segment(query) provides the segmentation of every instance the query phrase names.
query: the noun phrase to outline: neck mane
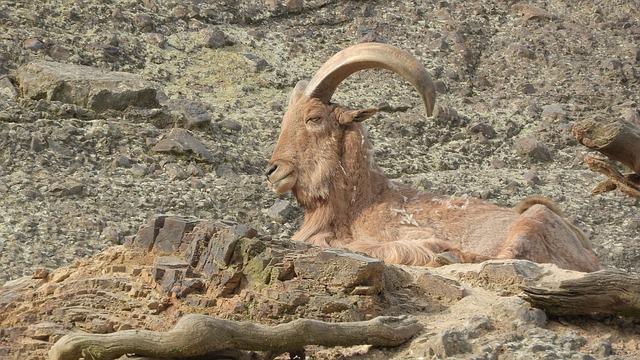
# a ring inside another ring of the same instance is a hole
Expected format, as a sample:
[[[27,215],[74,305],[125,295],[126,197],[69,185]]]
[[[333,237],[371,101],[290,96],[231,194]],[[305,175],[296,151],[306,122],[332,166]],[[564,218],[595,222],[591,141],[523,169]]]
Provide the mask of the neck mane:
[[[331,245],[330,241],[336,237],[340,242],[350,239],[351,235],[351,224],[364,210],[379,202],[384,195],[395,191],[379,167],[374,163],[373,154],[373,147],[366,134],[366,130],[360,123],[353,123],[344,132],[343,145],[341,159],[334,171],[328,197],[311,201],[302,201],[300,194],[295,194],[305,213],[304,223],[292,239],[299,241],[305,241],[324,246]]]

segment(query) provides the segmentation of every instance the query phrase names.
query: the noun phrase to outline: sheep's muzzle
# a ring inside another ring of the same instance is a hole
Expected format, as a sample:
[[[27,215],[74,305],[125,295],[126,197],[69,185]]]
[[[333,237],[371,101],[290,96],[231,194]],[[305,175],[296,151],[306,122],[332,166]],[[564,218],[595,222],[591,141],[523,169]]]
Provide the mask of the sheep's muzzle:
[[[293,166],[289,162],[281,160],[272,161],[267,167],[265,173],[272,190],[278,194],[282,194],[292,189],[296,182],[297,178]]]

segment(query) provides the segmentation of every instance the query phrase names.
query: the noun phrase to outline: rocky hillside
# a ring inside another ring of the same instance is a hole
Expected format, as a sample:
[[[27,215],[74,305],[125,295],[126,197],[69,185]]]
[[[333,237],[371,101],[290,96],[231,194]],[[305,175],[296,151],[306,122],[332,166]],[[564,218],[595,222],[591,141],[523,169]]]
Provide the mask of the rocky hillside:
[[[638,358],[638,322],[614,317],[550,318],[521,299],[520,287],[581,275],[527,262],[454,265],[436,269],[395,267],[349,252],[317,249],[288,241],[301,222],[301,212],[292,198],[278,199],[266,188],[263,171],[277,137],[290,90],[298,80],[308,78],[332,53],[364,40],[390,43],[414,53],[431,73],[438,89],[437,116],[426,119],[421,101],[411,86],[387,71],[363,71],[341,85],[333,100],[352,107],[379,107],[382,111],[367,122],[377,161],[391,178],[431,192],[461,196],[476,196],[509,207],[530,194],[551,197],[589,237],[604,267],[640,272],[640,217],[638,201],[615,192],[592,197],[589,192],[603,177],[586,169],[582,159],[588,151],[573,139],[570,126],[577,120],[625,119],[640,124],[640,8],[636,0],[598,2],[469,0],[431,1],[335,1],[329,0],[209,1],[135,0],[0,1],[0,279],[0,358],[42,358],[53,342],[72,330],[106,333],[133,328],[166,330],[187,311],[272,324],[305,317],[335,321],[365,320],[380,315],[411,314],[424,328],[409,344],[393,350],[372,348],[308,349],[316,358],[388,359],[447,357],[486,359],[542,358],[547,359]]]
[[[338,50],[360,41],[384,41],[409,50],[423,62],[437,81],[439,117],[426,120],[419,99],[409,85],[387,72],[365,71],[341,86],[334,100],[350,106],[379,106],[384,111],[368,123],[378,162],[391,177],[431,191],[449,194],[478,196],[510,207],[527,195],[540,194],[553,198],[592,239],[603,264],[637,271],[640,254],[637,202],[615,193],[591,198],[588,194],[600,177],[586,170],[581,160],[585,152],[570,135],[571,122],[585,118],[638,118],[640,17],[636,1],[619,1],[602,5],[581,2],[427,1],[313,1],[261,2],[248,1],[184,2],[157,0],[139,1],[104,0],[72,2],[0,1],[0,76],[0,172],[0,282],[30,272],[35,266],[56,267],[123,241],[151,214],[170,213],[207,218],[223,218],[244,222],[275,238],[287,238],[299,224],[301,214],[293,200],[278,201],[265,187],[262,172],[275,141],[289,90],[297,80],[310,77],[321,63]],[[115,75],[142,92],[122,92],[105,104],[93,103],[78,88],[94,88],[109,71],[127,72],[136,76]],[[74,70],[49,69],[49,73],[29,63],[39,61],[92,66],[85,80],[76,79],[78,89],[57,87],[55,77]],[[185,127],[205,154],[157,150],[161,140]]]

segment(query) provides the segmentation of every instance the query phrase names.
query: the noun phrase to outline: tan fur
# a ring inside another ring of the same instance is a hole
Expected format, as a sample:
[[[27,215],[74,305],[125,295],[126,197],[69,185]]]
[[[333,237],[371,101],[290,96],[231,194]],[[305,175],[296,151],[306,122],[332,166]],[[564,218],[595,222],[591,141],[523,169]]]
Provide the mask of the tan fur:
[[[559,216],[565,223],[569,227],[573,230],[580,240],[583,246],[588,249],[592,250],[592,245],[590,240],[586,234],[574,224],[568,220],[562,210],[551,200],[547,198],[540,196],[532,196],[526,198],[522,200],[516,205],[515,209],[519,214],[523,213],[531,207],[536,204],[540,204],[545,206]]]
[[[326,104],[302,94],[300,87],[296,87],[283,120],[281,132],[266,174],[273,189],[279,193],[291,191],[305,211],[305,222],[294,236],[294,240],[310,242],[322,246],[343,247],[363,252],[391,263],[437,266],[436,255],[445,252],[452,253],[463,262],[473,262],[493,258],[521,258],[541,262],[552,262],[564,268],[593,272],[599,268],[598,262],[583,234],[563,216],[555,204],[544,198],[528,198],[514,209],[502,208],[482,200],[466,197],[452,198],[423,193],[389,181],[372,159],[373,148],[360,121],[373,114],[372,110],[350,111],[334,104]]]

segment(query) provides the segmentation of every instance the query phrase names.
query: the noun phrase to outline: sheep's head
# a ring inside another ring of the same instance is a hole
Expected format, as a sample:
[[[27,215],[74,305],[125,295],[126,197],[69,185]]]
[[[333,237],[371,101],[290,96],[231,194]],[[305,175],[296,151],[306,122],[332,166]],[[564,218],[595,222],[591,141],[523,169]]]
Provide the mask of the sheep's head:
[[[353,46],[336,54],[323,65],[309,82],[301,81],[297,84],[290,96],[288,107],[283,119],[279,138],[266,171],[267,177],[275,193],[281,194],[291,190],[300,202],[326,199],[329,195],[332,178],[337,171],[342,171],[340,162],[346,149],[343,142],[345,131],[352,129],[359,123],[373,115],[377,109],[351,110],[330,102],[331,97],[339,84],[350,75],[359,70],[370,68],[384,68],[394,71],[413,84],[422,96],[428,116],[432,114],[435,98],[435,90],[429,75],[420,63],[408,53],[390,45],[375,43],[366,43]]]

